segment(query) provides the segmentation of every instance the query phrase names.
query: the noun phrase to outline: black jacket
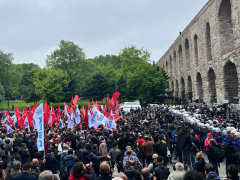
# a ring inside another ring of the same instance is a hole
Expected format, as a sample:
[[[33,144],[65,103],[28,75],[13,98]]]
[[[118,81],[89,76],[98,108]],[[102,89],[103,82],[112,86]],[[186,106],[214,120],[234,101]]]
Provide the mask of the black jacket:
[[[23,164],[26,162],[28,162],[28,159],[30,155],[29,150],[23,149],[25,148],[20,148],[19,154],[21,155],[22,163]]]
[[[125,175],[129,178],[127,179],[131,179],[128,177],[133,177],[137,180],[142,180],[140,173],[135,170],[136,169],[129,167],[131,168],[129,168],[124,171]]]
[[[100,162],[100,160],[93,160],[92,163],[93,163],[93,167],[98,166],[99,166]],[[91,151],[97,156],[101,156],[100,152],[98,150],[94,149]]]
[[[45,170],[49,170],[52,171],[53,174],[57,174],[57,165],[58,161],[56,160],[55,156],[54,156],[50,154],[46,154],[45,156],[46,162],[44,165]],[[44,158],[40,159],[43,160],[43,159]]]
[[[14,145],[12,146],[17,147],[15,146],[21,147],[23,142],[24,142],[24,139],[22,137],[18,137],[15,141]]]
[[[82,149],[81,155],[81,159],[84,165],[85,164],[89,164],[89,163],[97,160],[101,161],[107,158],[107,156],[96,156],[92,151],[84,149],[83,151]]]
[[[198,172],[200,172],[204,174],[205,174],[205,170],[204,169],[206,162],[205,161],[200,159],[201,160],[199,160],[193,164],[193,169]]]
[[[195,137],[191,136],[191,138],[192,142],[196,145],[199,150],[200,148],[200,146],[199,139]]]
[[[101,176],[98,177],[93,180],[112,180],[113,178],[113,177],[109,175],[111,174],[106,173],[102,173]]]
[[[22,172],[22,173],[18,175],[13,177],[12,180],[37,180],[37,178],[35,176],[31,175],[27,172]]]
[[[178,146],[177,148],[181,150],[186,148],[191,149],[192,143],[191,138],[189,132],[188,132],[184,130],[182,130],[178,136],[178,142],[177,146]]]
[[[125,152],[125,148],[127,143],[127,138],[123,137],[122,136],[119,140],[118,146],[120,150],[124,150]]]

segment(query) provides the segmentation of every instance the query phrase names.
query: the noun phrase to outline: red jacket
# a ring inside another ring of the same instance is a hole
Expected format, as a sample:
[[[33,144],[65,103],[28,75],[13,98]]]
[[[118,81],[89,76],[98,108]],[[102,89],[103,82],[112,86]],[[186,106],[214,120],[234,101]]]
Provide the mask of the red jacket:
[[[195,136],[195,137],[199,139],[199,143],[201,144],[200,139],[196,133]]]
[[[146,141],[142,138],[139,138],[137,141],[139,142],[142,147],[142,144]]]
[[[209,142],[210,140],[211,139],[207,138],[205,140],[205,144],[206,152],[210,146]],[[216,140],[214,138],[214,143],[217,144]]]

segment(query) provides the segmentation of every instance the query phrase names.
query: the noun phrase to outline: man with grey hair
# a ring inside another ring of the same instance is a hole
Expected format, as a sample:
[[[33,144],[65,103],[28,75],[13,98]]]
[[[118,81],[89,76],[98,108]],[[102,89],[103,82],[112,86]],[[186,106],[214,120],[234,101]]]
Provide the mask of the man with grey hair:
[[[185,173],[184,171],[184,167],[182,163],[179,162],[175,164],[175,168],[173,165],[172,170],[172,172],[169,176],[167,180],[183,180],[183,177]]]
[[[100,165],[100,168],[101,176],[95,178],[94,180],[112,180],[113,177],[110,175],[110,166],[108,162],[107,161],[103,161]]]
[[[125,174],[121,172],[122,173],[118,173],[116,176],[116,178],[121,178],[123,180],[127,180],[128,179],[126,175]]]
[[[40,173],[39,167],[39,163],[38,159],[34,158],[31,163],[32,164],[31,171],[31,175],[35,176],[37,179]]]
[[[127,157],[127,151],[130,150],[133,152],[130,154],[137,157],[137,154],[132,150],[131,146],[126,146],[126,151],[124,153],[124,157]]]
[[[17,175],[21,174],[21,169],[20,171],[21,167],[21,162],[17,160],[16,160],[14,161],[13,162],[13,166],[11,170],[10,176],[13,177]]]
[[[40,174],[38,180],[54,180],[54,178],[53,174],[50,170],[46,170],[41,173]]]

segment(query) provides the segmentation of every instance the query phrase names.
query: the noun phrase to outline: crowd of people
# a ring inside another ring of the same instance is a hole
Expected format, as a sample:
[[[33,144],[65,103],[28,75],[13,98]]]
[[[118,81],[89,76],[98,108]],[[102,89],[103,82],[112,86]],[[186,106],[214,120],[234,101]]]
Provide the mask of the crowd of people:
[[[169,113],[170,104],[163,106],[146,107],[134,109],[132,108],[128,113],[121,110],[116,129],[108,130],[101,124],[97,129],[90,127],[83,121],[79,124],[75,124],[71,130],[67,128],[67,117],[63,115],[61,118],[64,121],[65,125],[61,130],[58,124],[53,124],[52,128],[46,124],[44,128],[45,151],[38,152],[37,142],[38,132],[31,127],[31,131],[25,130],[21,131],[18,127],[13,127],[14,132],[8,134],[4,123],[0,127],[0,180],[37,180],[35,179],[44,180],[104,180],[143,180],[188,180],[219,179],[224,178],[234,180],[239,179],[238,172],[239,155],[235,148],[232,144],[227,144],[223,150],[218,142],[213,138],[211,133],[207,133],[207,137],[197,134],[194,128],[191,124],[187,123],[180,117]],[[223,116],[212,113],[206,105],[198,112],[206,115],[199,117],[200,121],[206,121],[211,118],[220,121],[224,121]],[[226,157],[226,176],[220,178],[218,168]],[[184,105],[182,108],[192,113],[198,107]],[[231,116],[230,121],[238,127],[240,121],[238,117]],[[203,154],[206,153],[208,158],[208,163]],[[173,165],[173,161],[178,162]]]

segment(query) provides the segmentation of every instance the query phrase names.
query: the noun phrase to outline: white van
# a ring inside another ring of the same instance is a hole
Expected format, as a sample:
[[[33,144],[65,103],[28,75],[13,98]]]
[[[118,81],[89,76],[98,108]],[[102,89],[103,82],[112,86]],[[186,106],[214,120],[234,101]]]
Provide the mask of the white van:
[[[136,102],[124,102],[124,104],[120,109],[120,110],[124,110],[126,112],[130,112],[131,106],[134,110],[139,107],[141,110],[141,106],[139,100],[134,101]]]

